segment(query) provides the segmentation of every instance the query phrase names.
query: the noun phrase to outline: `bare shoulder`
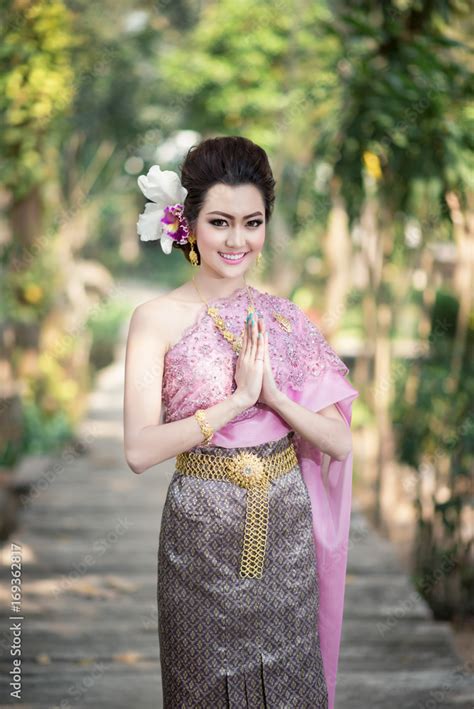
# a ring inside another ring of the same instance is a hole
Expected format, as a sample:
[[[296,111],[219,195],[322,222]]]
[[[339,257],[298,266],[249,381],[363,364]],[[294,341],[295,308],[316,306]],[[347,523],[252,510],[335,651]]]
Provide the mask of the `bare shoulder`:
[[[167,349],[170,343],[178,339],[180,326],[193,314],[192,299],[193,294],[187,283],[181,286],[151,299],[137,306],[132,314],[131,329],[149,334],[156,346],[163,350]]]
[[[130,325],[130,333],[146,338],[157,347],[160,349],[165,350],[167,346],[173,321],[176,319],[176,307],[170,297],[169,292],[155,297],[136,306],[132,314]]]
[[[281,312],[286,312],[296,316],[302,310],[291,300],[283,296],[278,295],[274,293],[264,292],[260,294],[266,299],[270,306],[276,309]]]

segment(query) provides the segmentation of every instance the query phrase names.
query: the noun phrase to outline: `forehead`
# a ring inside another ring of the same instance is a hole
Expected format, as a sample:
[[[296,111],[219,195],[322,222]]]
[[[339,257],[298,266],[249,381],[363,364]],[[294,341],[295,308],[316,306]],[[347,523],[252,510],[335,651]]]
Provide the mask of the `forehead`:
[[[246,184],[235,186],[225,185],[219,183],[211,187],[208,191],[203,206],[205,212],[215,209],[227,211],[237,215],[241,215],[246,214],[252,211],[263,210],[264,206],[264,202],[261,193],[255,185],[251,184]]]

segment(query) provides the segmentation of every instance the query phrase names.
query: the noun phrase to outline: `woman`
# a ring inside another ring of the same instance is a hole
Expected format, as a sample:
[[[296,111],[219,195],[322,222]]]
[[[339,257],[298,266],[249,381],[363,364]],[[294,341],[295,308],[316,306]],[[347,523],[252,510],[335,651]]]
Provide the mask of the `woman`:
[[[149,201],[137,225],[142,240],[159,239],[165,254],[178,247],[197,270],[192,279],[170,293],[138,306],[132,316],[127,346],[125,394],[125,454],[130,468],[138,474],[176,455],[176,463],[163,510],[158,547],[158,623],[164,707],[333,708],[341,629],[350,511],[352,463],[350,423],[352,402],[359,394],[345,378],[348,369],[303,312],[290,301],[249,286],[244,277],[263,248],[274,199],[274,180],[265,150],[243,137],[220,137],[203,141],[188,152],[180,176],[155,166],[137,182]]]

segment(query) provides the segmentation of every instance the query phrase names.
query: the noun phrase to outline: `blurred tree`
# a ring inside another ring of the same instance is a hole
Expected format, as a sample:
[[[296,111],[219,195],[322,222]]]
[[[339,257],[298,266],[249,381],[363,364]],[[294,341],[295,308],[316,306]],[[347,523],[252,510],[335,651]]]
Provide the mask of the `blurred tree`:
[[[75,71],[75,95],[70,119],[63,127],[62,149],[59,158],[61,177],[59,198],[62,212],[69,216],[68,232],[74,234],[73,252],[99,260],[117,273],[138,260],[140,246],[136,233],[136,218],[143,205],[143,198],[136,186],[136,176],[144,170],[145,160],[155,161],[156,150],[174,130],[177,122],[176,112],[169,114],[170,94],[158,79],[155,58],[168,36],[177,32],[178,25],[182,33],[194,20],[198,7],[194,0],[179,0],[159,3],[143,2],[138,6],[130,0],[107,1],[94,5],[83,0],[71,0],[68,4],[75,13],[75,27],[84,40],[73,56]],[[160,249],[155,249],[153,256],[160,256]],[[89,218],[82,219],[85,211]]]
[[[4,254],[4,264],[9,264],[3,283],[9,294],[18,292],[18,300],[28,308],[28,301],[36,307],[46,297],[45,284],[35,279],[39,274],[38,262],[42,260],[47,280],[51,277],[48,246],[46,242],[36,243],[43,230],[44,202],[42,184],[55,177],[54,162],[48,158],[58,141],[57,127],[60,117],[69,110],[74,92],[73,85],[74,73],[71,64],[71,49],[77,41],[73,34],[71,14],[60,0],[46,0],[42,2],[4,2],[1,7],[0,94],[0,118],[3,128],[0,134],[0,164],[3,188],[7,194],[8,213],[12,238]],[[4,298],[3,302],[13,305],[11,298]],[[27,275],[30,268],[36,270],[36,274]]]
[[[418,527],[414,552],[414,577],[419,590],[429,602],[436,616],[443,619],[474,614],[473,529],[472,490],[474,461],[474,323],[469,327],[466,339],[466,348],[462,357],[462,384],[454,393],[450,393],[451,361],[456,345],[460,307],[457,298],[447,290],[438,290],[432,312],[429,356],[419,365],[420,370],[417,376],[409,375],[412,385],[408,391],[404,382],[400,382],[395,401],[393,422],[397,429],[397,456],[417,471],[415,503]]]
[[[55,161],[50,159],[59,139],[56,130],[59,119],[70,107],[73,95],[73,71],[71,63],[71,50],[77,41],[72,30],[72,16],[61,0],[46,0],[35,2],[14,0],[2,3],[0,10],[0,120],[2,124],[0,135],[0,169],[2,176],[2,202],[6,207],[10,237],[1,254],[2,324],[9,337],[2,337],[0,348],[2,376],[0,387],[2,420],[10,419],[9,426],[0,428],[17,441],[21,412],[18,400],[20,388],[16,382],[17,371],[32,371],[36,368],[40,333],[39,320],[50,309],[56,281],[54,260],[51,241],[43,236],[44,218],[44,185],[55,178]],[[17,348],[24,350],[21,358]],[[9,444],[4,438],[2,447]],[[12,459],[11,450],[6,457]]]
[[[3,2],[0,9],[1,28],[0,77],[0,114],[3,128],[0,137],[0,163],[3,186],[13,194],[16,203],[25,198],[47,177],[51,168],[46,159],[49,144],[58,118],[69,109],[74,93],[73,83],[74,73],[71,64],[71,49],[77,42],[72,29],[72,15],[61,0],[45,0],[41,2]]]
[[[200,6],[192,0],[149,4],[139,9],[132,1],[94,3],[54,0],[13,0],[1,4],[0,114],[4,128],[0,136],[0,166],[2,170],[2,205],[6,205],[5,234],[1,257],[2,277],[1,315],[3,320],[1,393],[3,400],[1,415],[8,420],[11,404],[19,415],[21,409],[16,400],[21,390],[28,401],[26,428],[35,433],[48,428],[47,419],[65,410],[71,423],[80,413],[81,396],[89,383],[90,315],[97,304],[104,310],[113,292],[111,275],[104,266],[107,261],[115,266],[127,255],[120,240],[125,231],[138,249],[134,223],[140,202],[139,190],[130,190],[131,177],[143,169],[142,150],[148,157],[163,138],[163,132],[156,130],[156,119],[168,98],[159,94],[153,63],[156,46],[171,27],[191,25]],[[101,225],[111,213],[116,219],[108,253],[100,243]],[[47,430],[64,430],[62,424]],[[70,385],[74,377],[78,392]],[[9,462],[16,457],[9,451]]]
[[[89,151],[81,164],[70,147],[81,142],[76,125],[81,121],[81,131],[88,132],[85,116],[78,108],[79,95],[86,87],[86,72],[90,71],[110,94],[114,81],[113,75],[104,77],[104,64],[100,65],[98,53],[88,52],[95,38],[87,36],[86,15],[80,15],[78,6],[69,8],[60,0],[43,0],[36,2],[13,0],[1,5],[0,112],[3,128],[0,137],[0,165],[2,169],[2,197],[7,225],[1,257],[2,277],[1,313],[4,336],[1,343],[2,379],[0,383],[2,399],[1,416],[8,418],[12,409],[18,426],[21,409],[17,401],[20,394],[29,401],[30,421],[37,415],[46,433],[47,419],[67,413],[71,424],[79,415],[86,388],[89,384],[88,359],[90,340],[85,323],[89,311],[98,296],[103,298],[111,286],[111,277],[100,264],[86,263],[76,258],[79,244],[85,243],[88,218],[95,205],[87,201],[98,180],[113,151],[114,142],[104,140],[104,129],[119,140],[124,140],[123,122],[115,120],[116,132],[111,133],[112,118],[107,123],[91,109],[89,116],[92,137],[95,118],[105,124],[100,141],[88,143]],[[123,117],[133,126],[131,118],[139,109],[132,104],[132,110]],[[74,378],[79,391],[74,392],[71,382]],[[102,43],[102,61],[108,57]],[[122,105],[126,106],[126,97],[119,95]],[[119,72],[121,58],[114,58]],[[56,429],[62,436],[63,424]],[[97,13],[95,19],[97,26],[101,24]],[[108,180],[102,179],[102,192]]]
[[[238,4],[226,0],[218,3],[205,3],[200,20],[183,40],[178,33],[170,35],[174,48],[164,44],[157,59],[160,81],[170,97],[168,111],[178,111],[179,126],[191,125],[204,135],[235,134],[244,135],[259,144],[270,153],[278,192],[273,220],[275,225],[268,234],[264,255],[272,270],[271,281],[278,281],[280,290],[289,292],[299,280],[301,264],[298,255],[294,229],[302,185],[313,179],[311,167],[312,154],[319,132],[326,123],[336,120],[340,95],[335,68],[338,57],[339,39],[322,31],[324,21],[330,22],[330,13],[326,4],[300,1],[296,5],[276,0],[266,1],[244,0]],[[314,223],[315,214],[305,212],[301,221]],[[189,50],[192,46],[193,71],[189,71]]]
[[[463,382],[473,374],[465,358],[472,307],[474,234],[473,163],[474,132],[472,55],[465,40],[469,6],[461,2],[377,2],[362,0],[353,4],[334,3],[335,22],[326,30],[342,39],[345,52],[339,67],[345,98],[343,109],[336,125],[328,124],[319,148],[332,165],[352,224],[360,225],[361,248],[370,280],[364,297],[365,330],[374,346],[372,386],[368,392],[378,427],[378,442],[376,520],[382,522],[381,504],[384,478],[394,447],[389,406],[393,398],[392,345],[397,313],[415,279],[414,270],[421,263],[425,269],[423,304],[425,313],[421,321],[420,337],[427,345],[416,363],[416,385],[422,387],[424,368],[421,361],[428,351],[435,350],[439,333],[434,330],[434,342],[427,343],[434,329],[427,318],[436,296],[431,270],[434,262],[427,252],[436,239],[453,239],[457,248],[456,269],[452,283],[459,305],[453,346],[448,352],[452,365],[447,367],[443,390],[451,399],[447,407],[421,396],[415,414],[428,424],[429,440],[417,438],[416,443],[429,449],[440,432],[439,423],[431,429],[434,402],[440,407],[445,428],[460,428],[468,411],[461,403]],[[457,473],[464,474],[452,458],[444,474],[439,471],[438,489],[446,485],[449,499],[459,507],[456,534],[461,534],[469,501],[466,491],[459,497]],[[438,554],[452,542],[446,525],[444,534],[431,535],[430,542]],[[420,530],[426,530],[426,509],[419,520]],[[394,265],[405,266],[405,274],[394,269]],[[413,435],[403,427],[402,434]],[[417,400],[412,391],[410,401]]]

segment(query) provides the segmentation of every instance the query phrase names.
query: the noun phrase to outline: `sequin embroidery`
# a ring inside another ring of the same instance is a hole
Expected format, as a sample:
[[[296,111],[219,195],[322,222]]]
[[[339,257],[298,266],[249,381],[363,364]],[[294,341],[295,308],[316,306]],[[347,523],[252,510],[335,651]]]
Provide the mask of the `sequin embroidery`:
[[[162,399],[164,410],[164,423],[192,416],[199,407],[205,409],[222,401],[235,391],[234,371],[238,355],[218,331],[204,307],[193,325],[185,329],[180,340],[166,352],[164,360]],[[317,327],[298,306],[288,299],[260,291],[249,285],[257,310],[263,313],[268,333],[270,358],[276,383],[279,388],[290,386],[296,390],[302,390],[307,379],[311,377],[318,377],[329,368],[335,369],[346,375],[348,368],[325,339]],[[242,331],[248,303],[246,288],[242,287],[229,296],[209,301],[218,308],[232,333],[238,337]],[[234,418],[233,422],[253,417],[264,405],[258,402]],[[289,333],[284,330],[273,315],[273,311],[280,313],[290,321],[292,329]]]

